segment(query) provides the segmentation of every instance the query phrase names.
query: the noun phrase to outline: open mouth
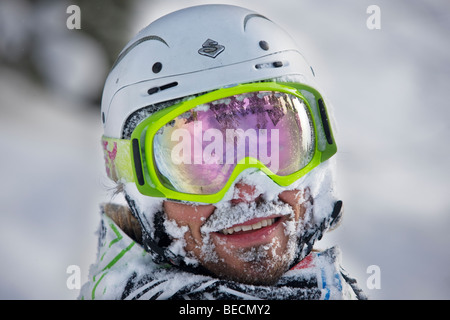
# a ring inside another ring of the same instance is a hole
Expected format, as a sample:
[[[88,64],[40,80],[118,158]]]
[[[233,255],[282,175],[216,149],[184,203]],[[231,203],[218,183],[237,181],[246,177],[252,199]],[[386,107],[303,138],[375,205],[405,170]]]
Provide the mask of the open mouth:
[[[269,217],[259,218],[255,218],[247,221],[243,223],[234,225],[233,227],[223,229],[217,232],[220,235],[229,237],[248,236],[255,235],[260,233],[264,233],[268,232],[275,227],[282,218],[281,216],[271,216]]]
[[[216,237],[235,247],[246,247],[270,243],[275,235],[280,233],[275,230],[280,230],[279,226],[288,217],[278,215],[276,216],[272,216],[260,218],[255,218],[247,221],[241,224],[237,224],[233,226],[213,233]]]
[[[219,243],[241,248],[252,246],[259,245],[271,242],[276,237],[283,237],[284,231],[285,221],[289,221],[293,216],[293,209],[289,204],[276,201],[264,202],[259,203],[253,202],[249,204],[245,203],[241,203],[227,207],[225,206],[218,209],[212,214],[201,228],[201,232],[205,234],[209,234]]]
[[[241,224],[228,228],[220,230],[219,232],[225,235],[240,234],[242,234],[250,232],[271,226],[281,218],[277,217],[276,218],[254,219],[252,220],[259,220],[253,223],[252,222],[254,221],[249,221],[245,223]]]

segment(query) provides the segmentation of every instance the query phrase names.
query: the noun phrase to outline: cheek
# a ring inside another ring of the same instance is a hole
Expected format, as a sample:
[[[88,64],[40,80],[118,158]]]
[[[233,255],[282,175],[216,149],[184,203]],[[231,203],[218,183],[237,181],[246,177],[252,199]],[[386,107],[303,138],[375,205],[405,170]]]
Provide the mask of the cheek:
[[[311,201],[309,194],[309,188],[302,191],[298,190],[290,190],[284,191],[279,194],[279,199],[288,204],[293,208],[295,214],[295,218],[297,221],[305,215],[306,209],[306,204]]]
[[[168,201],[164,201],[164,209],[169,219],[174,221],[181,226],[192,226],[199,227],[211,214],[215,208],[214,206],[210,205],[204,205],[194,206],[186,204]]]
[[[205,220],[212,214],[215,209],[214,205],[200,205],[196,206],[180,203],[168,201],[164,201],[164,209],[166,213],[169,220],[174,220],[179,227],[188,226],[188,231],[185,235],[185,239],[189,248],[196,243],[202,242],[200,229]]]

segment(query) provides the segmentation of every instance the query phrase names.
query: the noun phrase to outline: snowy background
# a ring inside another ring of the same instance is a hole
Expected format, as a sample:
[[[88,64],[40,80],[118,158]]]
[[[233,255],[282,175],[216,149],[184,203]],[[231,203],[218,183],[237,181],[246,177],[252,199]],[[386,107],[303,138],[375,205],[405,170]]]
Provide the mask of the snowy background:
[[[72,265],[80,266],[82,283],[87,279],[89,265],[94,261],[97,241],[95,233],[99,222],[98,203],[110,200],[109,183],[104,174],[103,159],[99,141],[102,131],[99,112],[99,101],[104,80],[114,58],[125,44],[136,32],[161,15],[186,6],[205,3],[229,3],[249,7],[269,17],[291,33],[314,68],[319,83],[334,107],[337,124],[339,186],[345,206],[344,221],[338,229],[326,235],[319,246],[338,244],[343,251],[343,264],[372,299],[450,299],[450,108],[448,96],[450,80],[450,5],[448,1],[374,0],[300,0],[192,1],[183,0],[131,1],[47,1],[1,0],[0,5],[0,278],[0,299],[75,299],[79,291],[67,288],[67,268]],[[68,30],[66,7],[77,3],[81,9],[81,30]],[[374,4],[381,8],[381,30],[369,30],[367,7]],[[381,272],[381,289],[366,288],[369,265],[378,265]]]

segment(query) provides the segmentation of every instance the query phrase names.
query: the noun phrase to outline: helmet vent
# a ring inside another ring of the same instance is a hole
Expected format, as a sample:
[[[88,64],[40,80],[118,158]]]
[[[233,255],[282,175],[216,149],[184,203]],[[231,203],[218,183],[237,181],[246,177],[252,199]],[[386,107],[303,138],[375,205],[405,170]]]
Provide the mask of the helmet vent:
[[[162,64],[160,62],[156,62],[152,67],[152,71],[155,73],[159,73],[162,69]]]
[[[152,95],[164,90],[174,87],[178,85],[178,82],[173,82],[169,83],[159,87],[154,87],[149,89],[147,92],[150,95]]]
[[[254,13],[255,14],[248,14],[244,19],[243,28],[244,26],[244,31],[246,31],[246,27],[249,20],[253,18],[261,18],[266,20],[271,21],[271,20],[264,16],[263,15]]]
[[[281,61],[273,61],[275,62],[266,63],[256,64],[255,67],[257,69],[274,68],[279,68],[284,66],[284,63]]]
[[[267,42],[263,40],[259,42],[259,44],[260,48],[266,51],[269,50],[269,46],[268,42]]]

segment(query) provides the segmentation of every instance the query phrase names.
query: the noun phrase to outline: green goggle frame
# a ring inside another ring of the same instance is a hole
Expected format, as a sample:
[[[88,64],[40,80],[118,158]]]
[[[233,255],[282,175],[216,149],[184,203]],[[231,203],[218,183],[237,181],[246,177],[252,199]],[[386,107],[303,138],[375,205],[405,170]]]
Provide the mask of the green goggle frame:
[[[116,139],[103,136],[102,141],[104,151],[107,175],[115,181],[134,182],[141,193],[147,196],[206,203],[215,203],[221,200],[237,177],[245,170],[249,168],[257,168],[266,174],[276,183],[281,186],[288,186],[334,155],[337,151],[324,100],[318,91],[309,86],[297,83],[260,82],[260,83],[243,84],[216,90],[197,97],[171,106],[154,113],[141,122],[134,130],[130,139]],[[230,177],[225,185],[219,192],[212,194],[191,194],[180,192],[167,188],[159,179],[153,153],[153,138],[159,129],[183,113],[200,105],[227,97],[257,91],[272,91],[290,94],[299,98],[305,103],[311,115],[314,129],[315,141],[314,153],[310,162],[301,169],[291,174],[284,176],[275,175],[259,160],[248,161],[248,157],[240,160],[236,165]]]

